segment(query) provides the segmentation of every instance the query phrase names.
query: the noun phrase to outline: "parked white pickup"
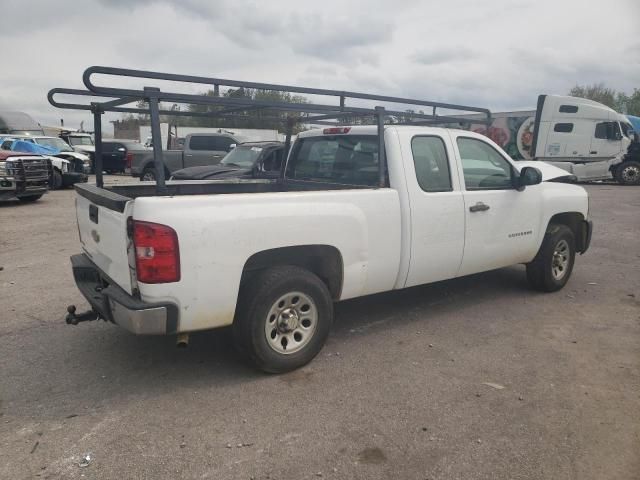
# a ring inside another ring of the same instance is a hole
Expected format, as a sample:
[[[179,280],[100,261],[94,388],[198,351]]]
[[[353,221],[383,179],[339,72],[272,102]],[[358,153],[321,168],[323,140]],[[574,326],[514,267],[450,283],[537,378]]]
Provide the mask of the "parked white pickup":
[[[318,129],[301,133],[292,148],[286,167],[286,180],[236,180],[192,182],[167,182],[168,195],[156,197],[153,185],[138,183],[101,189],[91,185],[77,186],[77,216],[83,253],[71,258],[76,282],[97,315],[139,334],[176,334],[232,325],[238,346],[261,369],[272,372],[287,371],[307,363],[320,351],[329,333],[336,301],[453,278],[516,264],[526,264],[528,280],[538,290],[553,291],[562,288],[571,275],[575,253],[587,251],[591,235],[587,193],[582,187],[557,181],[568,173],[542,162],[513,162],[503,150],[486,137],[471,132],[429,127],[385,126],[388,187],[379,188],[379,156],[376,126]]]

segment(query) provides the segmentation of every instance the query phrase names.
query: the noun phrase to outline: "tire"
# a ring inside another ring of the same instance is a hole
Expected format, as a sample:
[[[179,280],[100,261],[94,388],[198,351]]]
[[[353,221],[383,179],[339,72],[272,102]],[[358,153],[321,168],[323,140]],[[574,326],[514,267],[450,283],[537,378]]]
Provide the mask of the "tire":
[[[54,169],[52,173],[52,175],[50,183],[50,188],[53,190],[57,190],[62,188],[63,184],[63,180],[62,175],[60,171]]]
[[[42,193],[38,195],[34,195],[24,196],[18,197],[19,201],[23,203],[30,203],[34,202],[38,200],[42,197]]]
[[[311,361],[321,350],[329,334],[333,319],[333,302],[328,289],[324,282],[314,274],[298,266],[278,266],[259,272],[241,287],[236,315],[233,325],[234,338],[237,349],[257,368],[268,373],[283,373],[299,368]]]
[[[615,171],[615,178],[620,184],[627,185],[640,185],[640,161],[634,161],[630,160],[624,162],[617,167]]]
[[[156,179],[155,169],[151,168],[146,168],[143,172],[140,177],[140,181],[155,181]]]
[[[548,230],[539,251],[533,261],[526,266],[527,278],[530,284],[534,289],[545,292],[553,292],[562,289],[568,281],[573,269],[575,258],[575,239],[572,230],[565,225],[557,224],[551,224]]]

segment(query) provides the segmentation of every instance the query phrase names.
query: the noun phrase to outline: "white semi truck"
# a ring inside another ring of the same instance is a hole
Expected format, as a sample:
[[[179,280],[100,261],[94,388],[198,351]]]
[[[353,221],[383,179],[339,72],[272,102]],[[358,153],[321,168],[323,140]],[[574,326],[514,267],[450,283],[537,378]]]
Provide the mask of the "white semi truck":
[[[515,160],[542,160],[561,168],[573,175],[580,181],[606,180],[614,178],[621,184],[640,184],[640,156],[634,130],[629,118],[600,103],[586,99],[568,96],[539,95],[536,110],[501,112],[491,114],[493,121],[489,127],[472,121],[481,117],[469,114],[470,122],[455,125],[487,136],[497,143]]]
[[[632,125],[628,119],[607,106],[591,100],[567,96],[539,95],[534,125],[531,155],[536,159],[545,161],[565,170],[584,181],[609,179],[613,177],[621,184],[640,184],[640,164],[629,156],[629,148],[634,138]]]

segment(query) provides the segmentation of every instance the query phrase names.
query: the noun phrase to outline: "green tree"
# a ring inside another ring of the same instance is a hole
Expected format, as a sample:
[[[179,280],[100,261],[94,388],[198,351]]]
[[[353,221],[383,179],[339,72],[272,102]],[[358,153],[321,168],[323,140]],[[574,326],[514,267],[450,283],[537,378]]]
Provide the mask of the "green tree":
[[[603,82],[597,84],[581,86],[583,85],[576,85],[570,90],[569,95],[588,99],[601,103],[615,109],[616,107],[616,101],[618,93],[613,89],[606,87]]]
[[[196,113],[210,113],[228,111],[225,117],[207,117],[201,116],[183,117],[181,125],[200,127],[258,128],[276,129],[284,132],[287,116],[300,117],[301,113],[292,111],[288,112],[275,109],[250,109],[246,110],[236,109],[232,106],[198,105],[193,104],[188,107],[189,111]],[[249,100],[285,103],[307,103],[307,98],[287,92],[268,90],[246,89],[241,87],[236,89],[229,89],[222,93],[223,97],[234,99],[244,98]],[[302,130],[302,124],[296,123],[294,127],[294,134]],[[217,96],[216,91],[211,90],[202,93],[207,96]]]
[[[636,116],[640,116],[640,89],[634,88],[632,95],[627,95],[624,93],[619,93],[616,97],[616,110],[623,113]]]

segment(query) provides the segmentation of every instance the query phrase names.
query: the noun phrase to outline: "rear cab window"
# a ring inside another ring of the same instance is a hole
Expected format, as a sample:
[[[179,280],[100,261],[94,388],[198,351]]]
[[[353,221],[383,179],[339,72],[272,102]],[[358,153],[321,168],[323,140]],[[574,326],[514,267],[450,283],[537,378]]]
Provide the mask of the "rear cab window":
[[[419,185],[424,192],[443,192],[452,191],[452,186],[450,169],[448,157],[443,139],[437,136],[416,136],[412,138],[411,145],[416,177]]]
[[[325,135],[299,138],[296,142],[288,162],[286,172],[287,178],[293,179],[362,186],[377,186],[379,181],[379,171],[378,138],[374,135]]]

